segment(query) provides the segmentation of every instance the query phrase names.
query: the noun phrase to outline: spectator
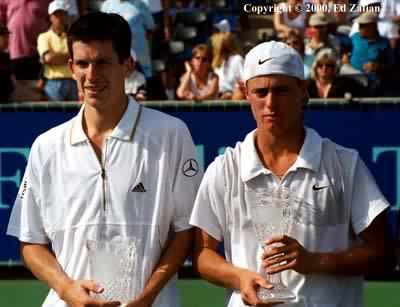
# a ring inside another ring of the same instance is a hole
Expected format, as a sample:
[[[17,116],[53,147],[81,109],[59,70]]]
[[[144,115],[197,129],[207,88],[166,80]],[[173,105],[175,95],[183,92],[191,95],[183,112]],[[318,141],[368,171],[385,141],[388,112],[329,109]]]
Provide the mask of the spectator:
[[[51,0],[0,0],[0,23],[6,26],[12,34],[9,43],[9,51],[15,75],[17,80],[15,94],[15,100],[39,100],[42,98],[41,93],[36,90],[35,86],[41,70],[41,66],[37,49],[37,39],[39,34],[46,31],[49,26],[47,10]]]
[[[364,12],[357,20],[360,28],[359,32],[354,34],[351,38],[353,47],[351,57],[351,64],[354,68],[367,74],[371,84],[372,94],[377,95],[382,95],[382,86],[381,82],[390,67],[394,62],[392,50],[388,39],[380,36],[377,27],[377,14],[372,12]]]
[[[305,46],[305,50],[304,63],[309,67],[311,67],[314,61],[315,56],[321,49],[326,48],[331,48],[339,57],[340,51],[340,42],[333,36],[328,33],[328,26],[329,22],[327,16],[321,13],[318,13],[311,16],[309,20],[310,32],[311,38],[306,40]]]
[[[147,98],[146,80],[143,74],[136,69],[136,57],[135,53],[131,50],[131,56],[132,64],[130,68],[130,72],[129,76],[125,79],[125,92],[127,95],[131,95],[135,100],[140,101],[146,100]]]
[[[148,37],[152,34],[151,33],[155,26],[153,17],[147,5],[141,0],[131,0],[127,1],[113,0],[106,0],[103,4],[101,10],[107,13],[115,13],[121,15],[129,23],[132,33],[132,38],[131,47],[134,52],[146,78],[147,79],[151,78],[153,74],[152,69]]]
[[[304,30],[307,24],[308,18],[308,14],[305,9],[299,11],[295,9],[297,5],[302,5],[304,0],[287,0],[278,4],[278,8],[274,12],[274,17],[273,21],[274,23],[274,27],[280,38],[287,37],[290,32],[304,33]]]
[[[338,59],[335,53],[330,49],[322,49],[317,55],[313,64],[311,72],[311,78],[308,85],[308,91],[311,98],[330,98],[359,97],[366,96],[367,89],[350,77],[338,76]]]
[[[194,264],[202,277],[226,288],[229,295],[226,306],[233,307],[274,305],[263,304],[256,292],[264,290],[266,295],[274,290],[273,280],[267,280],[259,273],[282,273],[282,282],[296,294],[296,299],[281,306],[334,306],[363,307],[362,275],[372,272],[380,272],[385,266],[385,254],[389,241],[386,237],[387,217],[389,205],[357,151],[343,147],[320,135],[304,125],[304,104],[308,98],[301,57],[284,43],[268,42],[256,46],[246,55],[244,70],[246,93],[257,127],[233,148],[229,148],[208,167],[198,191],[190,223],[196,227]],[[255,233],[251,207],[256,204],[269,205],[262,197],[283,191],[290,196],[289,207],[285,208],[277,203],[273,204],[275,211],[263,227],[265,233],[276,230],[275,235],[267,241],[259,242]],[[289,211],[293,217],[289,223],[290,230],[282,236],[275,219],[281,218],[282,224]],[[223,241],[225,249],[225,258],[218,253],[218,248]],[[279,302],[280,297],[276,295],[274,303]]]
[[[400,3],[396,0],[359,0],[358,5],[364,9],[364,11],[373,11],[377,13],[379,17],[377,21],[379,35],[388,39],[393,50],[395,48],[400,36],[399,37],[400,7]],[[350,35],[351,36],[359,31],[359,25],[357,21],[353,23],[351,30]]]
[[[73,23],[80,16],[86,13],[87,6],[87,2],[91,0],[60,0],[58,1],[63,1],[67,10],[69,19],[69,25]]]
[[[218,76],[213,71],[211,67],[211,61],[212,57],[210,48],[204,44],[199,44],[193,48],[191,62],[185,62],[185,67],[186,71],[180,80],[180,83],[177,90],[177,97],[181,99],[198,101],[214,99],[218,97]]]
[[[47,98],[52,101],[78,101],[78,96],[76,83],[72,78],[72,74],[68,64],[69,56],[67,42],[67,36],[68,14],[64,3],[58,0],[55,0],[49,4],[48,12],[51,25],[50,29],[46,32],[39,35],[37,44],[40,57],[44,67],[43,75],[45,79],[44,92]]]
[[[15,77],[12,69],[10,57],[8,50],[9,32],[6,26],[0,24],[0,85],[1,83],[0,90],[0,103],[7,102],[10,100],[10,96],[14,90],[15,84]]]
[[[212,35],[211,39],[213,59],[212,62],[212,67],[219,78],[219,97],[222,99],[231,99],[233,94],[234,89],[238,86],[238,82],[241,81],[243,72],[243,62],[244,60],[241,54],[241,49],[234,33],[226,32],[220,32]]]
[[[300,55],[304,62],[304,56],[305,48],[303,36],[302,34],[294,32],[290,32],[287,37],[284,38],[284,42],[288,45],[296,50]],[[304,73],[305,79],[308,79],[310,75],[310,67],[309,67],[304,63],[303,62],[304,68]]]

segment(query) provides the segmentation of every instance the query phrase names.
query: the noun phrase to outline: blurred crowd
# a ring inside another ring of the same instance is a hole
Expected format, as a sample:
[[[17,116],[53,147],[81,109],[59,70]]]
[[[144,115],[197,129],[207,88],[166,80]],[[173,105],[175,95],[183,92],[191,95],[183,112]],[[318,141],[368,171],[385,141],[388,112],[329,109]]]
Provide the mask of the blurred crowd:
[[[256,44],[268,40],[278,40],[286,42],[300,53],[304,61],[304,72],[309,80],[309,93],[311,98],[338,98],[400,96],[399,78],[400,52],[399,28],[400,20],[400,0],[285,0],[271,3],[271,14],[263,17],[271,21],[271,27],[260,37],[250,39],[246,33],[253,31],[251,19],[256,16],[244,12],[242,0],[64,0],[0,0],[0,102],[25,101],[58,101],[79,100],[79,94],[69,69],[67,35],[69,25],[81,15],[96,10],[119,14],[127,20],[132,30],[131,54],[134,64],[130,75],[126,80],[126,93],[133,96],[138,100],[237,100],[245,97],[242,79],[245,52]],[[300,4],[304,10],[294,9]]]

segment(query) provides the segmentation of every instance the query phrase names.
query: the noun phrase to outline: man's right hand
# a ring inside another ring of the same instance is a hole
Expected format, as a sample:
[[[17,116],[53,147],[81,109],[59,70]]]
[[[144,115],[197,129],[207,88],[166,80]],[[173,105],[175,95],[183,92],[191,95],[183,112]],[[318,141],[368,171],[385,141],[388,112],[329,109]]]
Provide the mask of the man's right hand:
[[[70,307],[116,307],[121,305],[121,303],[117,301],[106,301],[99,299],[93,298],[90,294],[91,292],[96,293],[100,293],[104,291],[104,289],[97,285],[94,281],[84,280],[80,280],[76,281],[72,281],[65,285],[62,290],[60,294],[60,298],[66,302]]]
[[[239,276],[240,282],[240,287],[241,297],[244,303],[249,306],[266,307],[274,306],[279,304],[273,303],[275,304],[268,304],[262,303],[260,299],[257,296],[257,290],[260,286],[268,289],[272,289],[274,287],[266,281],[260,274],[244,269],[243,269]]]

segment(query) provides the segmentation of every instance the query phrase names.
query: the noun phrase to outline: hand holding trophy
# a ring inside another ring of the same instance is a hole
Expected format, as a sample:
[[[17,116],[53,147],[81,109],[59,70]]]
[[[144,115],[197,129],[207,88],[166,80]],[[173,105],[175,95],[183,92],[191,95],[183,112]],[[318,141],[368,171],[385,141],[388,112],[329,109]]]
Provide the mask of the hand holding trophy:
[[[282,189],[275,192],[271,192],[263,190],[259,191],[256,191],[257,201],[251,204],[251,217],[257,238],[262,247],[265,248],[265,242],[274,236],[287,234],[290,225],[293,217],[288,190]],[[296,298],[295,294],[281,282],[281,274],[278,273],[270,275],[264,272],[264,269],[260,274],[265,276],[266,280],[273,285],[273,289],[268,289],[260,287],[257,292],[257,295],[262,302],[267,303],[287,302]]]

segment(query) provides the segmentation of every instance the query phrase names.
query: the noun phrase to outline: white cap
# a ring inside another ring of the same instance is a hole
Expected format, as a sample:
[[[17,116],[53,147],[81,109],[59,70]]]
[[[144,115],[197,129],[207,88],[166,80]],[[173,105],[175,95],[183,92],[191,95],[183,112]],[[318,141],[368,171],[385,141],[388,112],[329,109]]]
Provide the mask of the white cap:
[[[215,24],[214,23],[214,27],[218,29],[221,32],[231,32],[231,28],[229,23],[227,19],[224,19],[219,22]]]
[[[55,0],[50,3],[48,9],[48,14],[50,15],[54,13],[55,11],[60,10],[67,12],[67,9],[64,3],[64,1]]]
[[[304,66],[301,58],[297,51],[283,42],[269,41],[260,44],[251,49],[247,54],[245,58],[243,78],[245,82],[254,77],[268,75],[276,74],[290,76],[303,80],[305,79],[304,74]]]
[[[381,4],[381,0],[359,0],[358,5],[358,6],[363,7],[365,7],[369,5],[376,4]]]

